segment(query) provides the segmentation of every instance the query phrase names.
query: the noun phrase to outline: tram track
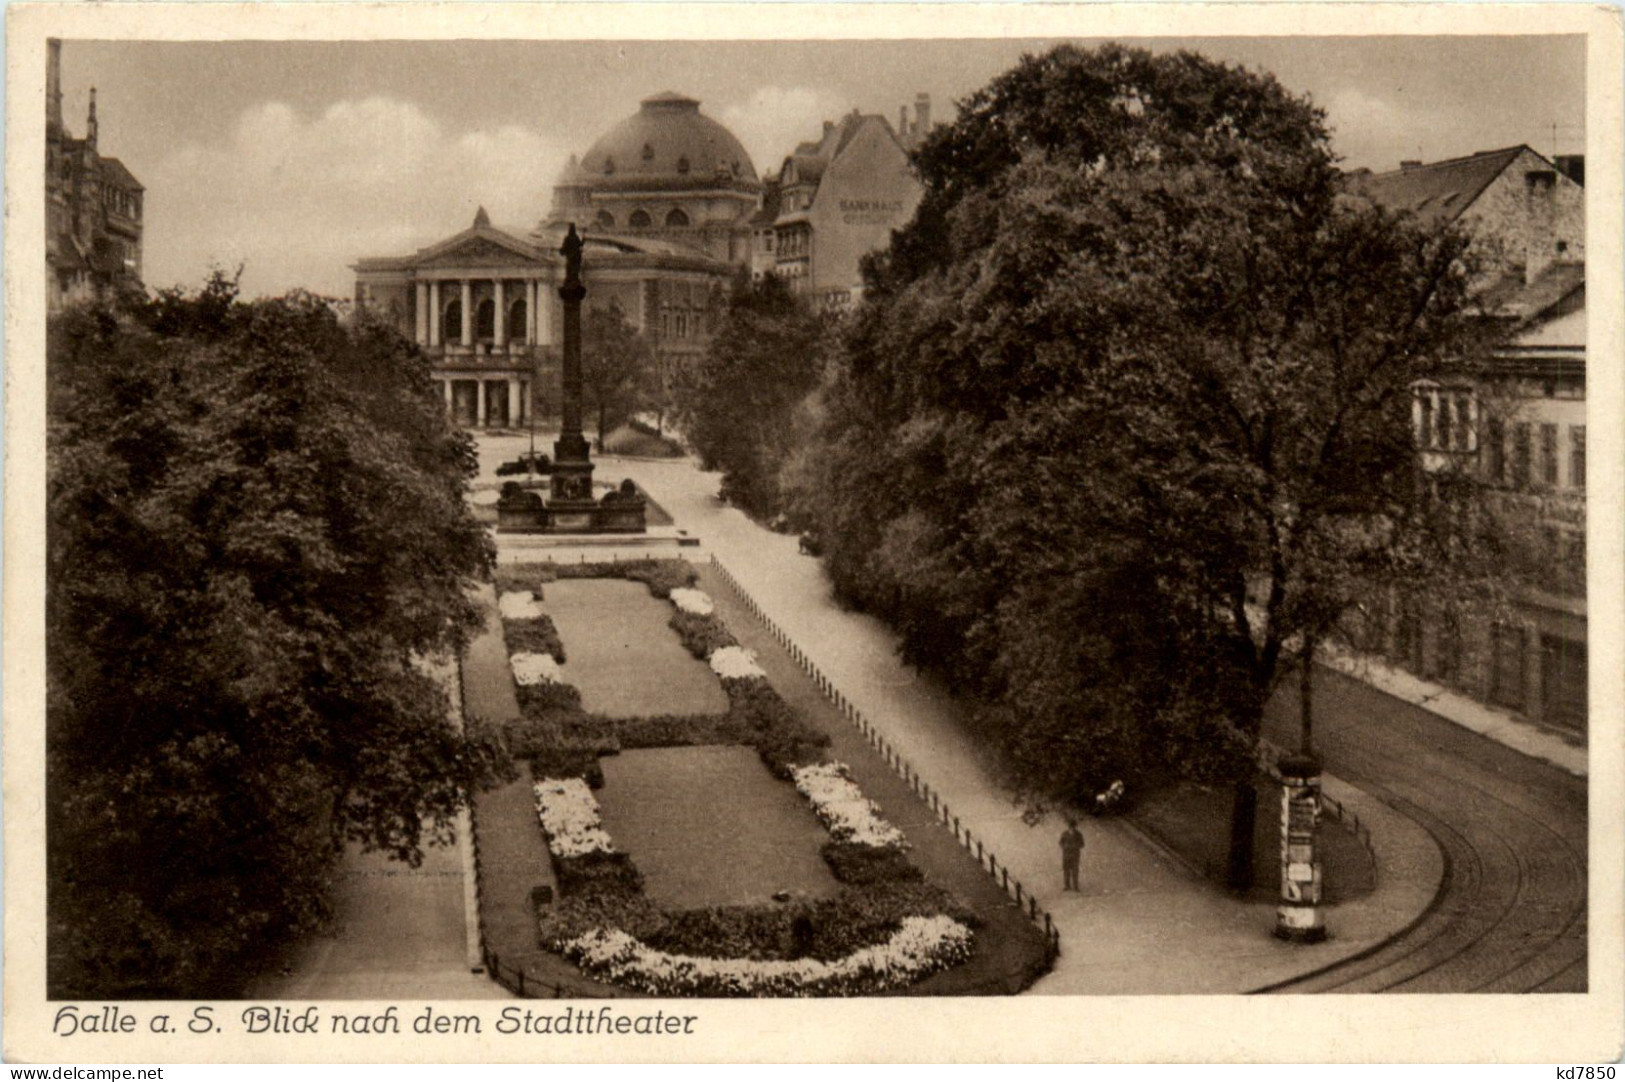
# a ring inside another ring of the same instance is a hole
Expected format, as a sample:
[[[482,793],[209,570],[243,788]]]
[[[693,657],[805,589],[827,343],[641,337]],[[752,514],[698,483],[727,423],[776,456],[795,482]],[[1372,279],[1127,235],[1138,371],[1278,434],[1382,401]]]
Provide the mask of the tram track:
[[[1439,845],[1446,873],[1433,903],[1412,925],[1375,950],[1263,990],[1294,993],[1578,992],[1586,989],[1586,783],[1339,674],[1323,673],[1318,681],[1317,742],[1328,771],[1362,788],[1417,823]],[[1266,724],[1273,739],[1288,740],[1296,728],[1296,713],[1278,699]],[[1335,934],[1334,909],[1328,918]]]

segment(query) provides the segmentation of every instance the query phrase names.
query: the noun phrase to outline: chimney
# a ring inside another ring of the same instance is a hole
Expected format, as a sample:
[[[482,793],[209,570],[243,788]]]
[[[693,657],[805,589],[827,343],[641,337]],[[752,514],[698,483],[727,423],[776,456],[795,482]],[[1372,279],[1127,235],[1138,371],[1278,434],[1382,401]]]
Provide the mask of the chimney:
[[[1424,163],[1420,160],[1411,159],[1413,160],[1401,160],[1400,167],[1402,171],[1410,171],[1421,168]]]
[[[922,140],[929,135],[931,124],[931,101],[928,93],[921,92],[917,94],[915,108],[918,137]]]
[[[48,39],[47,94],[47,133],[58,134],[62,131],[62,96],[60,82],[60,67],[61,45],[60,39]]]
[[[96,90],[92,86],[89,93],[89,104],[87,122],[86,144],[92,152],[97,149],[98,124],[96,110]]]
[[[1577,184],[1584,186],[1585,166],[1585,156],[1581,154],[1555,156],[1554,163],[1557,170]]]
[[[823,123],[823,131],[826,136],[834,127],[834,123],[826,119]]]

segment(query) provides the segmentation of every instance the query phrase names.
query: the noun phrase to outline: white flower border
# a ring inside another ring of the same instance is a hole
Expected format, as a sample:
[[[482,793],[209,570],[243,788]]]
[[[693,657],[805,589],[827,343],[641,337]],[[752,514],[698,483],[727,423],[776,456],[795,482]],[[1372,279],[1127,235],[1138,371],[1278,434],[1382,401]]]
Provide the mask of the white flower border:
[[[580,857],[599,852],[614,853],[615,849],[607,832],[602,828],[598,804],[586,782],[579,778],[543,778],[533,784],[537,814],[553,854],[561,858]]]
[[[545,614],[533,591],[509,591],[501,594],[499,601],[499,611],[502,618],[508,620],[537,619]]]
[[[838,761],[793,768],[792,774],[796,790],[807,798],[821,822],[835,840],[879,848],[906,849],[907,841],[899,829],[881,817],[879,806],[867,798],[851,777],[847,765]]]
[[[714,614],[714,603],[710,596],[703,591],[697,589],[680,587],[670,590],[670,600],[679,610],[693,615],[707,616]]]
[[[518,652],[510,655],[510,663],[516,685],[525,686],[535,686],[550,683],[562,683],[561,671],[556,661],[550,654]]]
[[[754,653],[739,645],[722,647],[714,650],[709,659],[710,666],[719,678],[727,679],[731,678],[738,679],[765,678],[766,674],[757,663]]]
[[[700,991],[713,994],[801,996],[820,994],[868,994],[911,984],[929,973],[960,963],[971,956],[971,929],[945,915],[903,918],[898,931],[882,944],[860,949],[831,963],[813,959],[777,960],[717,959],[671,954],[653,949],[623,931],[598,929],[564,943],[564,953],[586,971],[616,984],[658,996]]]

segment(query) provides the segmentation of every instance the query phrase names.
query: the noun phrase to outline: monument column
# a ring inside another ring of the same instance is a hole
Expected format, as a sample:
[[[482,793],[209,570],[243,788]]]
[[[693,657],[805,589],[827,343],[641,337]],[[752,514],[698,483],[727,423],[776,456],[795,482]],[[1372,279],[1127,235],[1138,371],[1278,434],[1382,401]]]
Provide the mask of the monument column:
[[[461,345],[465,347],[472,346],[473,340],[472,286],[470,280],[465,278],[461,280]]]
[[[438,280],[432,280],[429,284],[429,345],[439,347],[442,341],[440,284]]]
[[[580,351],[581,303],[586,293],[581,277],[581,256],[583,244],[572,223],[561,247],[566,260],[566,278],[559,291],[563,306],[561,435],[555,443],[554,470],[551,479],[551,491],[555,506],[561,502],[592,503],[590,450],[581,432],[581,397],[582,381]],[[581,528],[591,524],[583,521]]]
[[[421,346],[428,345],[428,310],[429,304],[427,282],[418,281],[415,288],[415,340]]]
[[[504,280],[499,277],[493,280],[494,290],[494,308],[493,335],[494,345],[499,348],[506,344],[506,321]]]

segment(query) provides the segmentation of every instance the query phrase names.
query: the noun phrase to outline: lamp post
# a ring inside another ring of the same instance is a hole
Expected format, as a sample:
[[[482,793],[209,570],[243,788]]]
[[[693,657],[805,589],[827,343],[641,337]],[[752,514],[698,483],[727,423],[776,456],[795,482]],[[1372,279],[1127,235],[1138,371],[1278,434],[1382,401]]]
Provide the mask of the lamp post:
[[[1313,748],[1312,707],[1312,671],[1316,640],[1306,634],[1300,672],[1300,746],[1298,752],[1281,757],[1277,765],[1282,787],[1281,830],[1281,890],[1275,936],[1295,942],[1312,943],[1326,939],[1322,907],[1322,869],[1315,832],[1321,805],[1321,763]]]

